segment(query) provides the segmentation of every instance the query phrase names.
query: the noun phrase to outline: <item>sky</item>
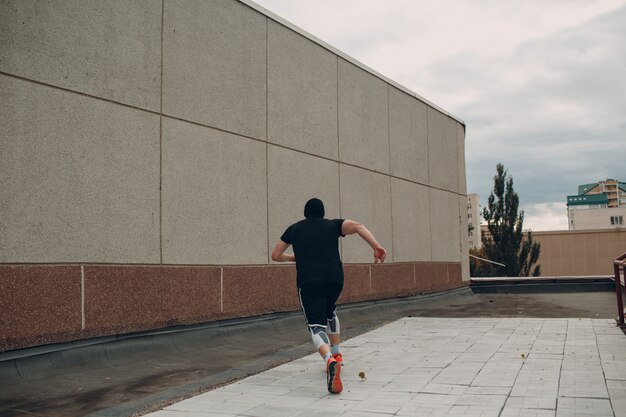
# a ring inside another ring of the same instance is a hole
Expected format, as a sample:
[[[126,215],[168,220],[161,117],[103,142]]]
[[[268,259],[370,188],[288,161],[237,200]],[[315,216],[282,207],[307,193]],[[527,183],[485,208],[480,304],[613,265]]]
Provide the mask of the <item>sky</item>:
[[[610,178],[626,182],[626,0],[389,0],[385,2],[365,0],[255,0],[258,4],[460,118],[466,123],[466,166],[468,193],[478,193],[484,206],[491,191],[497,163],[502,163],[511,175],[525,215],[524,228],[534,230],[567,230],[566,196],[576,194],[578,185],[592,183]]]

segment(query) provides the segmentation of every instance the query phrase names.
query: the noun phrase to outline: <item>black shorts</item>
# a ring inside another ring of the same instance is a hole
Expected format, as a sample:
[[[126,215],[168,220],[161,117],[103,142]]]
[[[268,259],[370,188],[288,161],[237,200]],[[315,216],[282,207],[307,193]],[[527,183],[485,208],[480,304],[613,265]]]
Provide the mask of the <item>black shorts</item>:
[[[302,284],[298,289],[301,306],[307,322],[308,326],[317,325],[326,326],[328,320],[333,318],[336,307],[336,302],[340,295],[343,288],[343,283],[328,281],[310,281]]]

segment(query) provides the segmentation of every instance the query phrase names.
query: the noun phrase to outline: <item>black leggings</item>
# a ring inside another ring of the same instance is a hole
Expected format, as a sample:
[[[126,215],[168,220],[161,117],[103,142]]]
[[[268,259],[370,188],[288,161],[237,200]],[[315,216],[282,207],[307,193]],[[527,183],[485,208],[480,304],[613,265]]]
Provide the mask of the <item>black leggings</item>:
[[[326,327],[327,321],[331,321],[335,316],[336,302],[340,295],[343,288],[343,282],[323,281],[309,281],[302,284],[298,289],[299,296],[302,309],[309,327],[316,325]]]

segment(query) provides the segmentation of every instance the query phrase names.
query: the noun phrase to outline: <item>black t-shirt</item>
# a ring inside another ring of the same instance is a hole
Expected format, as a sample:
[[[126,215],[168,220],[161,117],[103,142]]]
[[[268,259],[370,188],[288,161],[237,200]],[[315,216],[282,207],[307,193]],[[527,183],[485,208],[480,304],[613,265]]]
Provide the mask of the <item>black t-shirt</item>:
[[[338,238],[342,235],[342,226],[344,219],[307,218],[288,227],[281,237],[282,241],[292,245],[296,259],[297,283],[299,287],[305,282],[312,281],[329,281],[343,283],[343,270],[339,252]]]

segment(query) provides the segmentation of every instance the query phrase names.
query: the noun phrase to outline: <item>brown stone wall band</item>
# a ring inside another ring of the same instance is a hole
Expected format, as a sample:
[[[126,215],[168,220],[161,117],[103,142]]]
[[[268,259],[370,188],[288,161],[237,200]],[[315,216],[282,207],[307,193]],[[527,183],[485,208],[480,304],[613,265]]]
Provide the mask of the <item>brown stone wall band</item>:
[[[217,320],[299,310],[295,281],[295,266],[178,266],[156,265],[0,265],[0,352],[40,345],[177,326],[210,322]],[[407,262],[378,265],[366,264],[346,264],[344,290],[339,300],[341,304],[414,295],[462,287],[460,263],[434,262]]]

